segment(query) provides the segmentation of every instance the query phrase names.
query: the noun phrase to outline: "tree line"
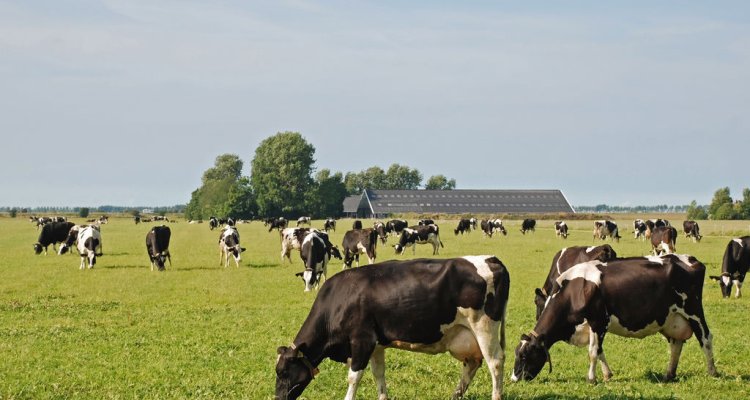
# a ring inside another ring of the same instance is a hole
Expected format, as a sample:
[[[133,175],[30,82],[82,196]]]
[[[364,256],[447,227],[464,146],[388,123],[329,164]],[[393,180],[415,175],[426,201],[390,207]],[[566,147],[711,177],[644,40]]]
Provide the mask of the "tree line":
[[[732,199],[729,187],[724,187],[715,191],[714,195],[711,202],[708,206],[698,206],[694,200],[688,207],[686,216],[690,219],[708,219],[721,220],[750,219],[750,188],[744,188],[742,192],[742,199]]]
[[[235,154],[222,154],[217,157],[213,166],[204,172],[200,187],[193,191],[185,210],[185,217],[189,219],[206,219],[213,215],[246,218],[277,216],[292,218],[303,215],[321,218],[341,215],[343,211],[343,199],[349,195],[360,194],[365,189],[418,189],[422,187],[423,175],[415,168],[394,163],[386,171],[377,165],[358,172],[333,172],[328,169],[315,170],[314,145],[307,142],[300,133],[286,131],[269,137],[260,143],[251,162],[251,176],[242,176],[243,161]],[[437,190],[450,190],[455,188],[457,182],[442,175],[435,175],[428,179],[423,188]]]

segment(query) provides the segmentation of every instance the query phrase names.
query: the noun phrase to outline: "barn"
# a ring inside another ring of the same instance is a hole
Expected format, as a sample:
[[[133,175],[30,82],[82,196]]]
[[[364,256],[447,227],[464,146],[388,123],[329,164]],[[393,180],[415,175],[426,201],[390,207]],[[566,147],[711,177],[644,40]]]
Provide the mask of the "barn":
[[[561,190],[474,190],[470,189],[454,190],[381,190],[365,189],[362,194],[346,197],[343,204],[345,216],[355,218],[381,218],[393,214],[411,213],[426,214],[471,214],[550,213],[574,213],[575,211]]]

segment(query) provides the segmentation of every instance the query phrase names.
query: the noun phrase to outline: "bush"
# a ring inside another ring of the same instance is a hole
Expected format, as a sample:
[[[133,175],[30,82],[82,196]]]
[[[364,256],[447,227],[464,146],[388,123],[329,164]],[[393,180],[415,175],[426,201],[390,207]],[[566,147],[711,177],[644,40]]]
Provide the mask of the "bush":
[[[14,208],[11,208],[9,211],[9,215],[11,218],[15,218],[17,217],[18,209]]]
[[[86,207],[81,207],[83,208],[80,208],[78,213],[79,217],[83,218],[87,218],[89,216],[90,210],[90,209]]]

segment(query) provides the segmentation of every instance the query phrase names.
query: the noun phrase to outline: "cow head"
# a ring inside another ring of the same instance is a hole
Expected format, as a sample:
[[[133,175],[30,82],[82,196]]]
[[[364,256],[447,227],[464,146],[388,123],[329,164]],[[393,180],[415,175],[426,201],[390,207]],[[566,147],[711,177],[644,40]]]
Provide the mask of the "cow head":
[[[337,246],[333,246],[328,249],[329,252],[329,256],[340,260],[342,259],[342,256],[340,251]]]
[[[718,276],[709,276],[709,278],[718,281],[721,291],[723,298],[729,298],[731,294],[732,286],[733,288],[734,281],[739,279],[739,273],[735,273],[735,274],[731,276],[727,273],[723,273],[722,275]]]
[[[402,232],[398,243],[394,245],[395,253],[398,254],[403,254],[405,250],[407,241],[409,237],[410,233],[408,232],[408,228],[403,231]]]
[[[33,246],[36,255],[37,255],[41,254],[44,248],[43,247],[40,243],[35,243]]]
[[[542,369],[545,363],[549,361],[549,371],[552,372],[552,364],[548,349],[545,345],[542,337],[538,336],[532,331],[531,335],[522,334],[520,343],[515,350],[515,362],[513,370],[512,381],[516,382],[520,380],[531,380],[535,378]]]
[[[277,349],[278,356],[276,366],[276,384],[275,399],[280,400],[293,400],[298,398],[307,386],[318,373],[318,369],[313,367],[311,363],[303,353],[293,345],[291,347],[282,346]]]

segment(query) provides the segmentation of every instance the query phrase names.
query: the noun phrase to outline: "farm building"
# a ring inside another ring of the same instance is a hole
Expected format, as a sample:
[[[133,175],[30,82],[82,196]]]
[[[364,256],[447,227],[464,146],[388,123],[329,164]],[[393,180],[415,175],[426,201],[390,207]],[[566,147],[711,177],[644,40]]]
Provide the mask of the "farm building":
[[[365,189],[361,195],[348,196],[343,203],[345,217],[374,218],[384,217],[391,214],[412,213],[428,214],[432,213],[457,214],[552,213],[574,213],[575,211],[561,190],[379,190]]]

